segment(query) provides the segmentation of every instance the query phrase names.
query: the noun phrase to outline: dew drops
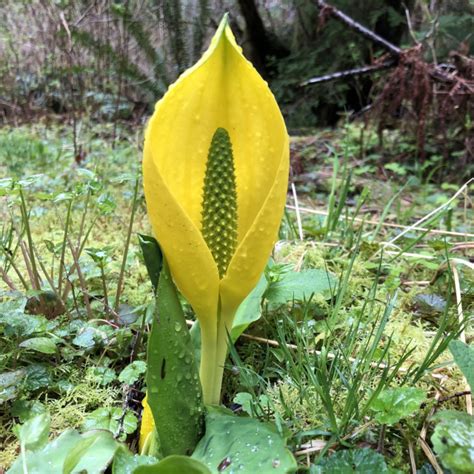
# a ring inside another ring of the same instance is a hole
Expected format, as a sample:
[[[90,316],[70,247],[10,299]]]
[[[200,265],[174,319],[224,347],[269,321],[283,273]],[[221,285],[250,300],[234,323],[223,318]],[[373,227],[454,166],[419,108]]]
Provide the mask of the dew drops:
[[[178,322],[176,322],[174,327],[176,332],[180,332],[182,329],[182,325]]]
[[[279,459],[277,458],[272,461],[272,466],[273,468],[277,468],[279,467],[281,463]]]

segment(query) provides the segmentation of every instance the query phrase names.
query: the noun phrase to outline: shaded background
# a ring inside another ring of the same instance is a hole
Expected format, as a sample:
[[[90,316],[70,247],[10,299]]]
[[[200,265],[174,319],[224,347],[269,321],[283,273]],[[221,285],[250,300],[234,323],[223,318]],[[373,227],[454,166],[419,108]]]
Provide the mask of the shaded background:
[[[447,71],[472,82],[474,68],[471,54],[474,48],[474,2],[467,0],[408,0],[333,0],[330,4],[339,8],[356,21],[408,52],[409,62],[394,73],[394,69],[304,86],[300,84],[311,78],[384,61],[386,50],[335,19],[314,0],[237,0],[191,0],[157,1],[151,0],[103,1],[37,0],[21,1],[5,0],[0,7],[0,120],[7,122],[31,121],[42,115],[58,114],[76,127],[78,119],[85,116],[94,120],[142,122],[170,83],[200,57],[224,12],[230,12],[232,27],[246,54],[269,82],[282,109],[291,132],[301,134],[315,127],[330,126],[356,118],[375,119],[383,144],[382,130],[393,126],[412,132],[418,155],[423,159],[439,146],[446,161],[453,152],[461,157],[459,163],[463,168],[472,161],[472,87],[434,82],[427,67],[444,63]]]

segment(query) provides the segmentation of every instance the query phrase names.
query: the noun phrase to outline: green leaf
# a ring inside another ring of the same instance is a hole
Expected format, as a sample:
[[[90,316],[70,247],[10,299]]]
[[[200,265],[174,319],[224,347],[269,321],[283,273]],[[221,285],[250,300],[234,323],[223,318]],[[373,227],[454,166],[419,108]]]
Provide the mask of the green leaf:
[[[112,460],[116,452],[120,445],[113,437],[112,433],[105,431],[92,431],[82,435],[80,440],[67,455],[64,461],[63,474],[87,472],[87,474],[98,474],[103,473]]]
[[[248,296],[243,301],[238,308],[232,325],[231,336],[232,341],[235,342],[238,338],[247,328],[250,324],[261,318],[261,302],[268,285],[267,281],[264,274],[262,274],[261,278],[256,286]]]
[[[440,421],[437,425],[431,438],[435,452],[440,458],[443,465],[455,474],[466,473],[474,473],[474,417],[465,413],[453,411],[444,411],[439,413],[433,418]]]
[[[19,298],[0,302],[0,325],[4,326],[4,335],[8,337],[24,337],[46,330],[48,322],[44,317],[31,314],[25,314],[25,308],[27,304],[27,298]]]
[[[88,376],[92,378],[94,381],[103,386],[108,385],[116,379],[116,375],[115,371],[111,368],[102,366],[98,366],[96,367],[89,367],[87,371]]]
[[[134,361],[122,370],[119,376],[119,381],[126,384],[131,385],[139,380],[140,376],[146,372],[146,363],[143,361]]]
[[[181,305],[178,299],[177,291],[172,281],[166,260],[163,264],[158,285],[156,310],[148,343],[147,362],[148,368],[146,377],[148,402],[152,412],[163,456],[174,454],[191,454],[201,436],[203,428],[204,410],[202,402],[202,395],[198,372],[194,359],[193,347]]]
[[[40,388],[49,386],[52,382],[52,378],[51,373],[48,367],[44,365],[40,364],[31,364],[26,367],[26,378],[24,382],[24,386],[25,390],[32,391],[36,390]]]
[[[133,472],[133,474],[188,474],[211,474],[211,471],[202,463],[197,460],[181,455],[172,455],[153,465],[142,466],[137,467]]]
[[[138,234],[139,242],[142,252],[149,277],[155,292],[157,288],[163,260],[161,250],[158,243],[154,237],[141,234]]]
[[[27,451],[25,459],[28,474],[45,474],[46,465],[48,474],[63,474],[63,465],[66,457],[70,450],[74,448],[81,439],[81,435],[75,430],[67,430],[57,438],[46,445],[42,450],[33,452]],[[21,455],[15,461],[8,471],[8,474],[24,474],[23,463]]]
[[[19,344],[19,346],[26,349],[35,351],[46,354],[52,354],[56,353],[56,345],[54,340],[50,338],[46,337],[35,337],[26,340]]]
[[[472,391],[474,391],[474,345],[469,345],[459,340],[454,340],[449,343],[449,348],[453,356],[456,363],[462,372],[466,379]]]
[[[312,297],[319,295],[326,299],[331,298],[331,292],[335,287],[338,279],[333,275],[325,270],[319,269],[313,269],[300,272],[290,272],[282,273],[277,281],[271,282],[265,294],[270,309],[274,309],[278,307],[294,300],[299,301],[308,300]]]
[[[10,372],[0,373],[0,404],[4,403],[9,400],[16,398],[19,390],[20,385],[24,379],[26,372],[23,368],[15,371]]]
[[[384,390],[379,395],[372,403],[370,407],[376,413],[375,418],[379,423],[384,424],[392,425],[416,411],[425,400],[426,396],[425,392],[420,389],[412,387],[399,387],[397,388]]]
[[[128,411],[124,413],[121,408],[99,408],[88,415],[82,426],[83,431],[94,430],[109,430],[114,436],[118,436],[120,431],[121,433],[118,439],[123,440],[126,438],[127,434],[133,433],[137,428],[138,422],[137,418],[132,412]]]
[[[262,423],[252,418],[238,417],[223,409],[208,407],[208,412],[206,418],[206,435],[200,440],[192,457],[201,461],[209,467],[211,473],[216,474],[226,469],[230,471],[253,472],[291,473],[296,472],[296,461],[291,453],[285,446],[285,440],[276,431],[272,425]]]
[[[269,407],[269,400],[268,395],[262,394],[258,397],[258,401],[255,401],[253,395],[247,392],[240,392],[235,395],[233,402],[235,403],[241,405],[243,411],[249,415],[258,417],[265,416],[266,411]]]
[[[381,474],[394,472],[387,467],[384,457],[375,451],[369,448],[363,448],[361,449],[355,449],[339,451],[328,457],[321,460],[312,472],[320,474]]]
[[[48,413],[41,413],[28,420],[22,425],[18,425],[13,429],[19,439],[21,444],[25,447],[25,449],[34,451],[43,447],[46,443],[48,439],[50,426],[50,418]]]
[[[155,464],[157,461],[156,457],[134,454],[130,453],[126,447],[122,446],[117,450],[114,458],[112,468],[112,474],[133,474],[135,468],[139,466]]]
[[[23,423],[37,415],[41,414],[46,412],[46,408],[40,401],[36,400],[17,400],[12,404],[11,415],[15,417],[19,418],[20,422]]]

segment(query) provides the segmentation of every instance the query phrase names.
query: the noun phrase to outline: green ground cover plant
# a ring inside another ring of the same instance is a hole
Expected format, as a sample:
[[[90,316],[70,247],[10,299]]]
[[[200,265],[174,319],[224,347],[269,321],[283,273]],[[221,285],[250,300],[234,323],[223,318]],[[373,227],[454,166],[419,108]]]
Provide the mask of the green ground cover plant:
[[[408,472],[410,462],[423,472],[444,468],[456,472],[472,472],[472,416],[466,413],[470,379],[474,272],[472,266],[472,184],[430,182],[428,170],[386,167],[370,128],[361,142],[362,125],[350,124],[338,131],[325,130],[291,140],[294,192],[290,192],[279,240],[261,280],[241,311],[237,333],[244,333],[231,349],[225,368],[222,404],[242,415],[274,425],[296,457],[301,472],[343,472],[349,463],[355,472]],[[0,334],[0,466],[22,473],[13,461],[20,455],[38,459],[55,444],[75,446],[74,453],[64,448],[70,472],[83,466],[91,470],[91,457],[102,456],[93,473],[113,463],[113,472],[130,472],[140,464],[156,462],[151,458],[127,454],[122,443],[136,451],[144,391],[145,353],[154,304],[153,289],[141,252],[138,234],[150,235],[138,171],[141,137],[124,128],[112,148],[111,126],[84,122],[80,138],[86,156],[78,164],[71,145],[71,131],[60,125],[42,124],[0,129],[1,259]],[[191,308],[183,300],[185,320],[193,318]],[[394,137],[394,148],[403,146],[403,140]]]

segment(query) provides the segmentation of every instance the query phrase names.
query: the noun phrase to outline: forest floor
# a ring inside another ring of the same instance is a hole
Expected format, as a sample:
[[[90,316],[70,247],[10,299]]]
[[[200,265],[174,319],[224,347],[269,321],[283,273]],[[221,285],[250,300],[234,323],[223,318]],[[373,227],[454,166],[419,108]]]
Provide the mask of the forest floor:
[[[229,357],[224,389],[223,404],[252,416],[272,421],[289,436],[289,444],[301,466],[315,472],[338,472],[338,463],[351,462],[357,472],[442,472],[441,465],[455,472],[470,472],[467,452],[474,447],[462,422],[457,442],[455,421],[473,407],[464,375],[453,361],[452,342],[460,339],[472,344],[474,297],[474,216],[472,183],[434,183],[430,174],[436,163],[406,165],[377,151],[377,134],[353,124],[337,130],[322,130],[291,140],[292,171],[287,206],[275,251],[243,320],[247,328]],[[147,330],[153,297],[136,234],[151,234],[139,177],[142,135],[107,124],[79,127],[75,151],[70,127],[39,125],[0,129],[0,472],[11,464],[20,451],[13,427],[40,412],[49,411],[53,437],[67,428],[106,429],[135,447],[141,411]],[[394,131],[387,140],[404,155],[413,151]],[[458,454],[454,461],[443,451],[445,444]]]

